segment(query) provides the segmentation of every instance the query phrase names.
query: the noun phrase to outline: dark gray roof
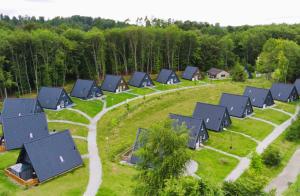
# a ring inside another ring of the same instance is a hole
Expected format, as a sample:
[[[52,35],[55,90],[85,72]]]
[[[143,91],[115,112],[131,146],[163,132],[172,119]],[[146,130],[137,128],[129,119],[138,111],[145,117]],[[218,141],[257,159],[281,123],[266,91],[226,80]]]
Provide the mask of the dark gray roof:
[[[139,128],[137,132],[135,142],[133,146],[132,153],[132,154],[129,161],[132,164],[138,164],[136,163],[140,162],[140,158],[136,155],[135,156],[136,151],[137,151],[144,146],[147,139],[147,129]]]
[[[22,147],[24,143],[26,143],[43,137],[48,136],[48,127],[46,117],[44,113],[35,113],[37,114],[33,114],[24,116],[8,118],[3,118],[2,121],[2,127],[5,141],[5,145],[7,150],[17,149]]]
[[[24,148],[31,162],[31,164],[38,178],[39,182],[43,182],[53,178],[57,176],[67,172],[84,164],[83,163],[82,159],[70,134],[68,130],[56,133],[40,139],[24,144]],[[19,159],[20,163],[23,161]]]
[[[184,124],[189,131],[189,135],[188,146],[190,148],[196,148],[197,141],[202,131],[203,130],[201,130],[203,126],[205,127],[204,123],[204,121],[203,120],[198,118],[198,119],[191,117],[175,114],[170,114],[169,117],[174,120],[173,126],[176,128],[176,127],[181,126]],[[204,128],[203,132],[207,132],[208,131]],[[205,134],[209,135],[207,133]]]
[[[188,66],[187,66],[183,74],[182,73],[182,78],[189,80],[192,80],[193,77],[196,72],[199,71],[198,67]]]
[[[2,117],[13,117],[22,115],[26,115],[35,113],[42,112],[43,110],[40,105],[37,99],[29,98],[8,98],[4,100],[2,113],[1,114]]]
[[[71,100],[66,92],[63,88],[55,87],[42,87],[39,92],[38,96],[38,100],[41,105],[43,108],[52,109],[57,109],[57,105],[59,105],[59,103],[58,103],[60,98],[63,93],[67,96],[68,96],[69,100],[71,101]]]
[[[94,86],[97,86],[95,81],[91,80],[86,80],[78,79],[74,85],[73,90],[72,88],[71,96],[79,98],[88,98],[89,95],[91,91]]]
[[[294,85],[296,88],[299,95],[300,93],[300,79],[296,79],[295,83],[294,81]]]
[[[270,88],[273,98],[276,100],[283,101],[287,101],[290,96],[292,93],[295,88],[296,90],[296,87],[292,84],[277,83],[273,83],[271,89]]]
[[[101,86],[101,89],[105,91],[115,92],[118,87],[121,80],[122,80],[122,76],[112,75],[106,75],[104,80]]]
[[[248,103],[251,103],[249,97],[241,95],[237,95],[233,94],[223,93],[221,98],[220,101],[220,105],[223,106],[227,107],[227,109],[230,115],[232,116],[239,117],[243,117],[244,114]]]
[[[207,128],[211,130],[218,131],[220,131],[221,125],[225,114],[228,113],[226,107],[218,105],[214,105],[205,103],[198,102],[193,113],[193,117],[195,118],[199,118],[204,120],[206,127]]]
[[[214,68],[210,68],[207,72],[212,75],[216,75],[223,71],[225,71],[220,69]]]
[[[134,72],[134,73],[130,79],[128,83],[129,83],[129,85],[137,87],[141,87],[144,80],[147,75],[148,77],[148,78],[151,82],[153,85],[152,79],[151,81],[150,75],[144,72]]]
[[[243,96],[244,95],[249,97],[252,105],[258,107],[263,107],[263,105],[264,105],[268,95],[271,93],[269,89],[260,88],[247,86],[245,89]]]
[[[178,78],[176,74],[173,70],[166,69],[162,69],[159,74],[157,78],[157,82],[166,84],[173,73],[175,74],[177,78]]]

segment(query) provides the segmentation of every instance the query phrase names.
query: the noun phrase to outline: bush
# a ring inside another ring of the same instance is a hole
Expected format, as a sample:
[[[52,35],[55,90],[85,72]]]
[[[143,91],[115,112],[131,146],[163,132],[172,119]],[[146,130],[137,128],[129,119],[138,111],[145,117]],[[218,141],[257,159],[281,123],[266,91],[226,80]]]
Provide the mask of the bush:
[[[268,166],[274,167],[279,165],[282,159],[280,152],[278,149],[271,147],[267,148],[266,150],[262,155],[263,160],[265,165]]]
[[[235,81],[242,82],[246,81],[247,75],[247,73],[245,71],[243,66],[241,66],[238,62],[234,67],[232,71],[231,72],[232,80]]]
[[[261,156],[256,153],[254,153],[251,159],[251,168],[255,170],[254,171],[258,172],[261,171],[263,166]]]
[[[300,121],[298,117],[297,119],[288,129],[285,136],[285,139],[289,141],[295,141],[300,140]]]

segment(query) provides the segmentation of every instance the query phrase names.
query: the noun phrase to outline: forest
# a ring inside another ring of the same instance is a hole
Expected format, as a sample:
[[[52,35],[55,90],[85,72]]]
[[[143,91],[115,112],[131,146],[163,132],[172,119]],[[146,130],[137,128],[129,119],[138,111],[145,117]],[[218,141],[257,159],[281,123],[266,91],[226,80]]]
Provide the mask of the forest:
[[[278,81],[291,82],[300,76],[300,24],[289,25],[285,24],[277,24],[254,26],[224,27],[219,24],[212,24],[190,21],[180,21],[142,18],[138,18],[134,24],[127,21],[121,22],[108,19],[74,16],[66,18],[58,17],[48,20],[41,17],[11,17],[0,14],[0,97],[4,98],[7,94],[16,96],[37,91],[42,86],[62,86],[67,82],[80,78],[93,79],[99,81],[108,73],[127,75],[135,71],[143,71],[156,74],[161,68],[167,68],[179,71],[184,69],[188,65],[198,66],[202,72],[212,67],[222,68],[228,70],[237,64],[247,67],[251,72],[257,71],[263,73]]]

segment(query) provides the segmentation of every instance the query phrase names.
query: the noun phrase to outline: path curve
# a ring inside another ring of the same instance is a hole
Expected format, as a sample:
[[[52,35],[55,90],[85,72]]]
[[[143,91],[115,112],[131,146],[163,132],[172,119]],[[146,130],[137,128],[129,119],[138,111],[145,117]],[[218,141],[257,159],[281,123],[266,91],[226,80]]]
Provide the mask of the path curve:
[[[81,126],[88,127],[88,125],[87,124],[79,123],[71,121],[63,120],[47,120],[48,122],[53,123],[63,123],[76,125]]]
[[[238,134],[250,139],[251,140],[257,143],[258,145],[260,142],[260,141],[251,136],[240,132],[228,130],[228,132],[231,132],[235,134]]]
[[[79,113],[80,114],[90,121],[93,119],[88,115],[80,110],[71,108],[67,108],[67,110],[73,111]]]
[[[291,116],[292,116],[294,115],[281,109],[275,108],[273,107],[269,109],[274,110],[285,114]]]
[[[259,121],[269,124],[275,127],[279,126],[279,125],[267,120],[252,116],[249,116],[248,118]]]

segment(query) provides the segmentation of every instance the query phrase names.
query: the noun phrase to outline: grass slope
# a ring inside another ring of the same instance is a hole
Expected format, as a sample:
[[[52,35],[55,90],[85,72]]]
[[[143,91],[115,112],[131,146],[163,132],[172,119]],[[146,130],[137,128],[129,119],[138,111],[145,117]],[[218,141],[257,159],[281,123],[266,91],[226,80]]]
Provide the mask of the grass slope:
[[[131,94],[129,94],[125,92],[116,94],[114,93],[107,93],[106,91],[106,97],[107,107],[110,107],[117,104],[127,100],[128,99],[130,99],[135,97],[137,97]]]
[[[66,129],[70,130],[71,134],[74,135],[78,136],[87,137],[88,132],[88,128],[87,127],[75,125],[63,123],[48,123],[48,127],[50,131],[54,130],[59,131],[68,130]]]
[[[77,98],[73,98],[72,96],[72,100],[77,104],[74,106],[74,109],[76,109],[80,110],[85,113],[91,117],[93,117],[97,114],[102,111],[103,107],[103,105],[102,101],[98,100],[82,100]]]
[[[77,122],[85,124],[89,124],[89,120],[85,118],[85,117],[78,113],[74,111],[66,110],[68,109],[64,109],[59,111],[46,110],[47,118],[50,120],[66,120],[70,121]]]
[[[254,116],[260,118],[267,120],[279,125],[290,118],[288,115],[281,112],[270,109],[259,109],[255,108],[254,111]]]

